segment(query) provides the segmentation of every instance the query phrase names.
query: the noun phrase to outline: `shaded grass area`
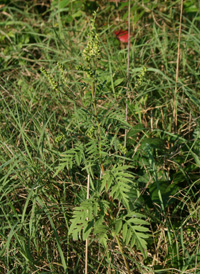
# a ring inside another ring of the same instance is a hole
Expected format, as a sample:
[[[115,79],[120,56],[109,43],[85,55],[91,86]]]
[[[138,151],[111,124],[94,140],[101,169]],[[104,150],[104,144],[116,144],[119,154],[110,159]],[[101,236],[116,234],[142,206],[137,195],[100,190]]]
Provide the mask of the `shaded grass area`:
[[[81,240],[76,241],[68,234],[74,207],[79,205],[86,198],[87,172],[80,167],[65,169],[55,176],[62,154],[75,145],[77,140],[87,144],[87,129],[75,123],[81,110],[89,108],[91,100],[87,74],[77,67],[83,64],[82,52],[87,43],[88,19],[95,7],[90,3],[80,6],[80,1],[60,7],[54,1],[39,5],[35,2],[31,5],[16,1],[11,4],[5,0],[1,7],[1,25],[0,84],[1,90],[0,109],[0,144],[1,148],[0,159],[0,214],[1,218],[0,241],[0,273],[84,273],[85,242]],[[133,207],[136,212],[144,213],[150,224],[151,236],[148,240],[147,259],[136,249],[124,244],[124,252],[133,273],[198,273],[200,252],[199,243],[199,205],[200,127],[199,123],[200,105],[199,57],[200,47],[199,14],[195,11],[190,13],[185,5],[181,36],[181,54],[179,71],[178,92],[176,97],[178,124],[174,124],[174,95],[176,79],[176,62],[178,42],[179,18],[179,1],[173,5],[166,3],[164,10],[161,3],[152,8],[149,1],[143,9],[138,2],[132,13],[132,31],[130,61],[130,80],[128,102],[128,122],[131,126],[127,138],[127,149],[126,156],[131,164],[137,191],[133,193]],[[109,115],[109,110],[119,110],[125,117],[127,54],[127,46],[120,44],[113,34],[115,30],[125,27],[127,6],[101,3],[97,21],[97,28],[100,35],[101,57],[97,65],[99,89],[97,105],[100,114]],[[91,237],[89,248],[89,273],[126,273],[126,269],[114,237],[110,238],[106,249]],[[54,91],[39,69],[44,66],[57,83],[57,87]],[[116,133],[120,142],[123,143],[124,130],[113,126],[111,121],[112,137]],[[136,88],[144,65],[148,69]],[[64,77],[59,69],[58,62],[62,63],[64,70]],[[105,164],[107,168],[113,163],[106,158]],[[109,148],[111,155],[115,150],[115,143]],[[93,170],[96,177],[99,170]]]

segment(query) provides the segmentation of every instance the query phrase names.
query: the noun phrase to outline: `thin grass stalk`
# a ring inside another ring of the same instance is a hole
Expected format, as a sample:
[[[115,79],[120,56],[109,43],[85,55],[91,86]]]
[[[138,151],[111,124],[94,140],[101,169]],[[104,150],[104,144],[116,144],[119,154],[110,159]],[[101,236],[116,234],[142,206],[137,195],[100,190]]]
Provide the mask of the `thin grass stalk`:
[[[128,11],[128,50],[127,67],[127,77],[126,94],[126,112],[125,116],[126,115],[125,119],[126,123],[128,119],[128,103],[129,87],[129,75],[130,59],[130,0],[129,0]],[[127,137],[127,129],[125,129],[124,148],[125,147],[126,149]]]
[[[88,272],[88,250],[89,240],[87,237],[85,247],[85,274],[89,273]],[[87,182],[87,200],[89,199],[89,195],[90,181],[90,176],[88,173]],[[88,210],[87,211],[88,213]],[[88,221],[88,218],[87,219]]]
[[[131,273],[129,267],[128,263],[125,256],[122,246],[119,240],[118,236],[116,236],[117,243],[123,258],[127,271],[128,274],[130,274]]]
[[[179,33],[178,40],[178,49],[177,53],[176,70],[176,79],[175,84],[174,101],[174,111],[173,116],[174,118],[175,130],[177,130],[177,96],[178,88],[177,88],[179,72],[180,53],[180,49],[181,33],[182,20],[183,8],[183,0],[181,0],[180,15]]]

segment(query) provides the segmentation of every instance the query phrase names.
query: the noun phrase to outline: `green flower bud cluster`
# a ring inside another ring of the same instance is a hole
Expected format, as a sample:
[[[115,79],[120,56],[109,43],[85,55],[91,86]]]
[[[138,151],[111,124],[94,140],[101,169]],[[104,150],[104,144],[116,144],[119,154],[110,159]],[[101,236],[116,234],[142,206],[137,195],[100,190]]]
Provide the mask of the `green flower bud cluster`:
[[[119,142],[118,147],[121,153],[125,155],[127,151],[126,147],[124,146],[120,143]]]
[[[63,133],[62,135],[58,135],[55,139],[55,142],[58,143],[64,138],[64,137]]]
[[[53,77],[51,75],[46,69],[42,67],[41,69],[40,69],[44,76],[48,79],[49,83],[53,90],[57,90],[58,85],[57,84]]]
[[[58,62],[57,64],[60,74],[61,72],[61,77],[62,81],[66,83],[67,81],[66,82],[66,77],[64,73],[63,66],[62,64]]]
[[[91,29],[88,34],[88,40],[86,48],[83,51],[83,56],[86,62],[90,63],[92,59],[98,58],[98,57],[100,53],[99,42],[99,38],[97,32],[96,34],[96,29],[94,23],[95,25],[96,14],[96,10],[93,14],[93,18],[91,19],[90,20]]]
[[[87,132],[86,135],[91,139],[95,138],[94,137],[94,134],[95,128],[93,125]]]
[[[77,70],[86,72],[88,75],[89,76],[94,78],[96,71],[92,69],[92,66],[88,65],[87,67],[79,65],[79,66],[76,67]]]
[[[147,69],[145,68],[147,67],[143,67],[142,71],[141,72],[137,81],[136,80],[135,88],[139,88],[137,87],[141,86],[141,84],[143,80]]]

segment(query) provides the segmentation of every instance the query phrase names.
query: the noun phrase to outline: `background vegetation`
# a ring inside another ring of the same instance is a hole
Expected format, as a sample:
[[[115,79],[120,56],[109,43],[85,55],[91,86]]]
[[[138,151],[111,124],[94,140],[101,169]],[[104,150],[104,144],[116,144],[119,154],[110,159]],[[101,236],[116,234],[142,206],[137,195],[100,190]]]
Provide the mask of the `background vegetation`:
[[[200,273],[200,200],[199,196],[200,188],[199,174],[200,168],[200,83],[199,79],[200,27],[199,1],[184,0],[180,44],[178,40],[180,25],[180,13],[181,1],[131,1],[131,38],[128,93],[127,88],[127,65],[128,47],[117,39],[114,32],[120,29],[127,30],[128,12],[128,2],[54,0],[50,1],[17,1],[2,0],[0,6],[0,87],[1,91],[0,108],[0,273],[85,273],[85,239],[89,236],[88,273]],[[99,36],[98,52],[87,60],[82,52],[87,48],[93,13],[98,8],[95,29]],[[180,45],[180,59],[177,78],[177,53]],[[90,179],[90,199],[87,199],[88,175]],[[126,103],[129,109],[126,123]],[[125,132],[127,136],[126,149],[124,145]],[[135,222],[136,226],[132,226],[129,222]]]

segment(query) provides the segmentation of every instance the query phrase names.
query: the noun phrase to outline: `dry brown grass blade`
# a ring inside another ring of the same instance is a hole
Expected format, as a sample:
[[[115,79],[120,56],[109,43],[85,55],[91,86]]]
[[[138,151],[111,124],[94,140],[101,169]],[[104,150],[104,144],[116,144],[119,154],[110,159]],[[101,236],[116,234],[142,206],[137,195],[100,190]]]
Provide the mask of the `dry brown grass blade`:
[[[178,49],[177,53],[176,70],[176,80],[175,84],[174,101],[174,110],[173,114],[174,120],[174,124],[175,132],[177,129],[177,94],[178,90],[177,86],[179,73],[179,69],[180,55],[180,49],[181,33],[182,20],[183,8],[183,0],[181,0],[180,15],[179,33],[178,40]]]
[[[129,91],[129,75],[130,59],[130,15],[131,11],[130,9],[131,3],[130,5],[130,0],[129,0],[128,11],[128,35],[129,39],[128,40],[128,50],[127,67],[127,77],[126,94],[126,115],[125,119],[127,123],[128,115],[128,105],[127,103]],[[127,130],[125,130],[124,146],[126,149],[127,137]]]
[[[89,240],[87,237],[85,245],[85,274],[89,273],[88,272],[88,250]],[[89,195],[90,183],[90,176],[88,173],[87,184],[87,199],[89,199]]]

